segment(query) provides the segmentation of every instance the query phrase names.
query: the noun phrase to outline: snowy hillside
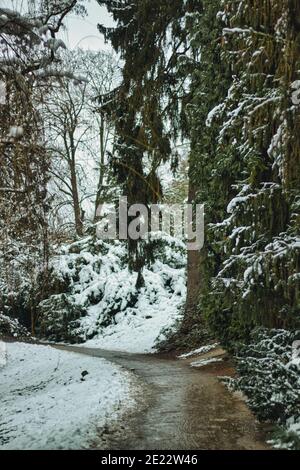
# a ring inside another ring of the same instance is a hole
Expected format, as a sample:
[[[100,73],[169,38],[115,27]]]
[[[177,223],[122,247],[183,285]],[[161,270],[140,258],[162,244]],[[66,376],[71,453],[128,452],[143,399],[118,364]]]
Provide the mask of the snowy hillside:
[[[40,304],[40,316],[39,329],[42,336],[52,341],[79,343],[85,342],[89,346],[133,352],[152,352],[157,339],[162,340],[166,329],[173,328],[180,317],[186,294],[185,269],[186,256],[183,243],[171,237],[164,237],[157,247],[157,260],[149,267],[144,269],[143,273],[145,284],[140,290],[136,288],[137,273],[130,272],[126,264],[126,246],[120,242],[108,243],[88,237],[78,242],[64,246],[53,261],[52,286],[56,293]]]

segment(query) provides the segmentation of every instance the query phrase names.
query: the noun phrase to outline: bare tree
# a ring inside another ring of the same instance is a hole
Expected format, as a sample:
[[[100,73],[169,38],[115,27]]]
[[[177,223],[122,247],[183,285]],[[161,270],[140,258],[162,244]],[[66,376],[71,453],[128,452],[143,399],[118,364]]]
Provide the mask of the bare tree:
[[[97,208],[102,201],[104,196],[105,180],[107,167],[106,163],[107,153],[108,149],[113,155],[114,151],[115,130],[113,121],[108,114],[104,112],[102,105],[105,99],[112,91],[120,79],[120,71],[115,58],[110,54],[105,53],[97,54],[86,52],[82,57],[82,63],[85,69],[86,75],[92,90],[92,101],[90,101],[90,110],[94,113],[97,125],[97,131],[99,134],[99,158],[97,159],[98,167],[98,180],[95,197],[94,221],[96,220]]]
[[[114,60],[109,54],[79,51],[65,54],[65,63],[78,74],[85,75],[85,81],[77,84],[67,79],[62,80],[59,87],[53,87],[49,94],[43,99],[44,118],[47,123],[48,146],[52,156],[51,174],[60,197],[56,198],[59,208],[69,205],[73,212],[75,229],[78,236],[83,235],[83,226],[85,213],[83,204],[87,200],[93,200],[96,208],[99,203],[104,183],[106,163],[105,159],[108,148],[112,146],[113,134],[113,125],[98,108],[99,97],[109,92],[114,85],[116,73],[116,66]],[[91,167],[96,165],[97,175],[96,186],[92,180]]]
[[[65,48],[63,41],[57,38],[57,34],[63,26],[64,19],[72,10],[80,14],[84,14],[85,10],[81,0],[65,0],[61,1],[53,0],[37,0],[33,15],[32,7],[33,1],[29,2],[29,12],[22,12],[22,1],[20,7],[20,12],[15,8],[12,9],[0,7],[0,80],[4,80],[7,86],[13,83],[20,93],[25,94],[30,86],[35,80],[44,79],[51,76],[61,76],[63,73],[62,69],[55,66],[61,62],[58,53],[59,49]]]
[[[0,312],[20,314],[26,318],[27,327],[30,319],[33,334],[36,315],[35,304],[37,300],[34,294],[35,289],[42,297],[47,286],[47,268],[49,246],[48,233],[48,220],[49,200],[47,194],[49,160],[45,149],[44,128],[39,104],[40,88],[54,79],[73,75],[63,70],[59,52],[65,47],[62,41],[56,37],[67,14],[80,3],[74,0],[57,1],[55,0],[36,1],[37,11],[21,11],[21,2],[15,2],[11,9],[0,7],[0,165],[0,279],[1,288]],[[36,289],[37,277],[41,272],[39,289]]]

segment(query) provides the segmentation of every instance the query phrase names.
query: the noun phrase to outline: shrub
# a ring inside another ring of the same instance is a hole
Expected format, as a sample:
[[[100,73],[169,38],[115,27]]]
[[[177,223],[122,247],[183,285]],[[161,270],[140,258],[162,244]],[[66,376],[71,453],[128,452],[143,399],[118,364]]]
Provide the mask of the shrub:
[[[11,338],[16,338],[21,339],[30,337],[30,334],[27,329],[20,324],[17,319],[12,318],[2,314],[0,314],[0,337]]]
[[[279,430],[274,437],[273,443],[278,447],[299,448],[300,430],[300,356],[295,341],[300,339],[300,332],[274,329],[257,328],[252,332],[250,343],[239,347],[236,354],[237,362],[238,378],[233,380],[231,384],[234,388],[243,391],[248,398],[249,405],[261,420],[274,422],[279,425]]]

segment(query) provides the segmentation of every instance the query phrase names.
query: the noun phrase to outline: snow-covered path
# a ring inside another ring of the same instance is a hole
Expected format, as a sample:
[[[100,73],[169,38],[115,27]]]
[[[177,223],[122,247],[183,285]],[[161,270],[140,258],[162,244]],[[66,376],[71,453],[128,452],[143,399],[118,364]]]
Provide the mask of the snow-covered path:
[[[221,384],[217,377],[234,373],[230,364],[222,361],[207,364],[205,367],[197,368],[191,366],[195,359],[201,360],[208,359],[211,353],[176,360],[176,358],[150,354],[145,355],[80,347],[58,346],[59,349],[73,350],[81,354],[99,358],[105,358],[132,371],[144,386],[143,393],[135,412],[127,414],[122,422],[122,426],[118,423],[107,430],[104,435],[99,434],[98,448],[104,448],[112,450],[159,450],[181,449],[186,450],[206,449],[213,450],[223,449],[234,450],[259,450],[267,449],[265,432],[240,397],[232,394]]]
[[[19,343],[7,343],[7,365],[1,363],[0,374],[1,415],[0,420],[0,449],[67,449],[94,448],[115,450],[119,449],[134,450],[209,449],[250,450],[267,448],[265,433],[240,397],[232,395],[218,380],[218,376],[232,373],[231,365],[222,361],[222,351],[209,351],[199,356],[184,357],[180,360],[167,356],[134,354],[75,346],[42,346]],[[191,367],[196,359],[206,362],[205,367],[197,368]],[[218,362],[210,360],[211,354],[218,355]]]
[[[119,417],[134,405],[130,374],[102,358],[96,358],[55,349],[49,346],[44,346],[20,343],[1,343],[0,382],[0,449],[77,449],[89,447],[98,434],[100,429]]]

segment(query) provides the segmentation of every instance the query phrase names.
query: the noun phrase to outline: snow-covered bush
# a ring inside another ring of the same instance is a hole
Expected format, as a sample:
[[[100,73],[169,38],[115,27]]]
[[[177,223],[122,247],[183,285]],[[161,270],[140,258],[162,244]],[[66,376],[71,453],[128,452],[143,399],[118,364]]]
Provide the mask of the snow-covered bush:
[[[80,336],[77,331],[80,326],[80,319],[86,314],[86,310],[82,307],[76,304],[73,297],[65,294],[57,294],[59,295],[54,295],[39,304],[39,311],[40,319],[37,331],[39,335],[43,336],[44,335],[51,341],[67,341],[73,343],[80,342]]]
[[[293,332],[282,330],[259,328],[253,331],[250,344],[242,346],[237,353],[237,365],[239,377],[231,382],[234,388],[243,391],[248,398],[249,405],[261,420],[270,420],[280,425],[279,429],[274,438],[273,444],[279,447],[300,448],[300,352],[295,341],[300,340],[300,332]]]
[[[17,316],[26,310],[30,300],[30,294],[33,282],[29,275],[34,271],[34,264],[36,260],[32,256],[32,254],[25,243],[10,238],[6,243],[0,243],[0,313],[10,316]],[[1,226],[0,231],[2,233]]]
[[[163,233],[159,232],[157,234],[153,234],[152,241],[153,245],[153,257],[163,263],[175,269],[185,268],[186,264],[186,248],[185,244],[177,239]]]
[[[12,318],[2,314],[0,314],[0,337],[9,338],[18,338],[20,339],[25,338],[30,336],[30,334],[26,329],[26,328],[21,325],[20,324],[17,319]]]
[[[152,334],[152,344],[162,329],[172,326],[178,316],[180,308],[184,302],[186,293],[185,272],[186,255],[184,244],[172,237],[164,236],[154,241],[155,261],[143,271],[144,284],[143,288],[137,288],[137,273],[128,270],[126,244],[118,241],[108,243],[89,236],[75,243],[61,247],[52,262],[49,284],[52,295],[39,304],[38,332],[42,336],[55,341],[81,342],[99,337],[109,331],[111,336],[118,330],[125,336],[125,329],[128,328],[128,341],[132,341],[132,331],[145,326],[145,333],[147,337]]]

